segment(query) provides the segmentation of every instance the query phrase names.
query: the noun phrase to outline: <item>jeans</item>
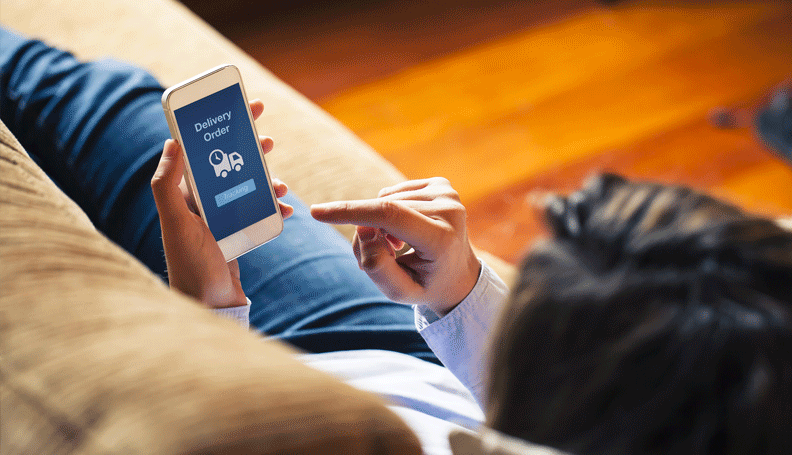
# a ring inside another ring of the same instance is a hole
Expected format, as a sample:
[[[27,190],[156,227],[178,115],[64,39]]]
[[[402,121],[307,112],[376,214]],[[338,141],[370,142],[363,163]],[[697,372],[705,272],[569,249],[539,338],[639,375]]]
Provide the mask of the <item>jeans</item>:
[[[70,54],[0,28],[0,117],[38,164],[66,194],[79,204],[99,230],[165,279],[166,271],[159,220],[149,184],[165,141],[170,135],[160,101],[163,89],[154,77],[142,69],[112,60],[80,63]],[[414,328],[412,308],[389,301],[359,268],[347,241],[333,228],[313,220],[304,204],[291,193],[282,199],[296,208],[293,216],[285,221],[284,232],[276,239],[238,259],[242,285],[251,302],[251,324],[261,332],[312,353],[359,349],[382,349],[405,353],[435,363],[440,363]]]

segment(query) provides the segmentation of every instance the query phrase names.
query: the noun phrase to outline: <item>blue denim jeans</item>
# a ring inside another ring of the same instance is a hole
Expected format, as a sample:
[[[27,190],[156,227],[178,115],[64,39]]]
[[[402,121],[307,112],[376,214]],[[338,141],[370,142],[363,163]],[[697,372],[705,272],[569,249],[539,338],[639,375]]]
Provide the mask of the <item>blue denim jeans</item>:
[[[160,102],[163,89],[153,76],[141,69],[111,59],[81,64],[70,54],[0,28],[0,117],[45,172],[87,213],[97,228],[165,279],[166,273],[159,221],[149,183],[157,164],[164,142],[170,135]],[[304,204],[294,195],[287,195],[283,200],[296,208],[293,216],[285,221],[284,232],[275,240],[239,258],[242,286],[252,302],[250,323],[264,334],[284,340],[299,348],[313,353],[357,349],[382,349],[405,353],[435,363],[440,363],[414,328],[412,308],[390,302],[358,267],[348,242],[335,229],[313,220]]]

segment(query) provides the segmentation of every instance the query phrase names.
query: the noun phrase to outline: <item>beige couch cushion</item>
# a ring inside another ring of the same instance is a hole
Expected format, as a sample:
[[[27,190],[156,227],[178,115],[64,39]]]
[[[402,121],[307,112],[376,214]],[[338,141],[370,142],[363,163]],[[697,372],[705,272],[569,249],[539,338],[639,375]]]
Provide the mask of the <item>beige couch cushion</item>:
[[[284,180],[306,203],[374,197],[381,188],[404,180],[404,176],[340,123],[278,79],[178,2],[171,0],[79,0],[2,0],[0,11],[0,24],[74,52],[79,58],[90,59],[111,56],[129,61],[152,71],[165,86],[171,85],[222,63],[232,63],[238,66],[244,78],[248,95],[264,100],[265,110],[257,125],[260,132],[275,138],[276,148],[267,159],[273,173]],[[484,252],[478,252],[504,280],[511,283],[515,268]],[[338,229],[350,239],[353,231],[351,226],[342,226]]]
[[[409,429],[376,398],[298,363],[288,348],[276,342],[267,341],[199,307],[194,301],[170,291],[141,264],[95,230],[82,212],[33,163],[1,122],[0,127],[0,454],[85,454],[302,453],[307,454],[420,453],[418,442]]]

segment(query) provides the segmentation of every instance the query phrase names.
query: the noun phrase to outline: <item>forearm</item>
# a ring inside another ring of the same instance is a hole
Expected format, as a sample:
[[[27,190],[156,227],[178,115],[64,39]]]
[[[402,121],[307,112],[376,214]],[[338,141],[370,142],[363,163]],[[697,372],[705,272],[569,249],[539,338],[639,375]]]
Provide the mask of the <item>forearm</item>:
[[[463,384],[476,398],[480,405],[484,406],[485,382],[490,363],[488,357],[488,341],[502,304],[509,292],[505,284],[489,266],[482,262],[481,272],[475,286],[468,296],[448,314],[440,318],[425,307],[415,305],[415,320],[417,329],[440,360]]]

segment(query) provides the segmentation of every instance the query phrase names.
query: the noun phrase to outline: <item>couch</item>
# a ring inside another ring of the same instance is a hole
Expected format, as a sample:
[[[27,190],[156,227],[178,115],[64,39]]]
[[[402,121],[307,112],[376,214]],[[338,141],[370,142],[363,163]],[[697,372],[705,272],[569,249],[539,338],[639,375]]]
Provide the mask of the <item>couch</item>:
[[[408,427],[377,398],[300,364],[289,347],[260,337],[206,311],[189,298],[172,291],[132,257],[97,232],[83,212],[43,174],[4,125],[0,124],[0,454],[101,453],[188,454],[237,453],[420,453],[419,443]],[[249,96],[263,99],[266,111],[258,121],[258,130],[275,138],[276,150],[267,158],[272,172],[308,203],[375,196],[380,188],[404,180],[404,176],[334,119],[279,80],[174,0],[1,0],[0,24],[74,52],[82,60],[113,56],[150,69],[166,87],[225,61],[240,67]],[[509,283],[515,269],[482,251],[481,255]],[[353,227],[343,226],[338,229],[349,238]]]

